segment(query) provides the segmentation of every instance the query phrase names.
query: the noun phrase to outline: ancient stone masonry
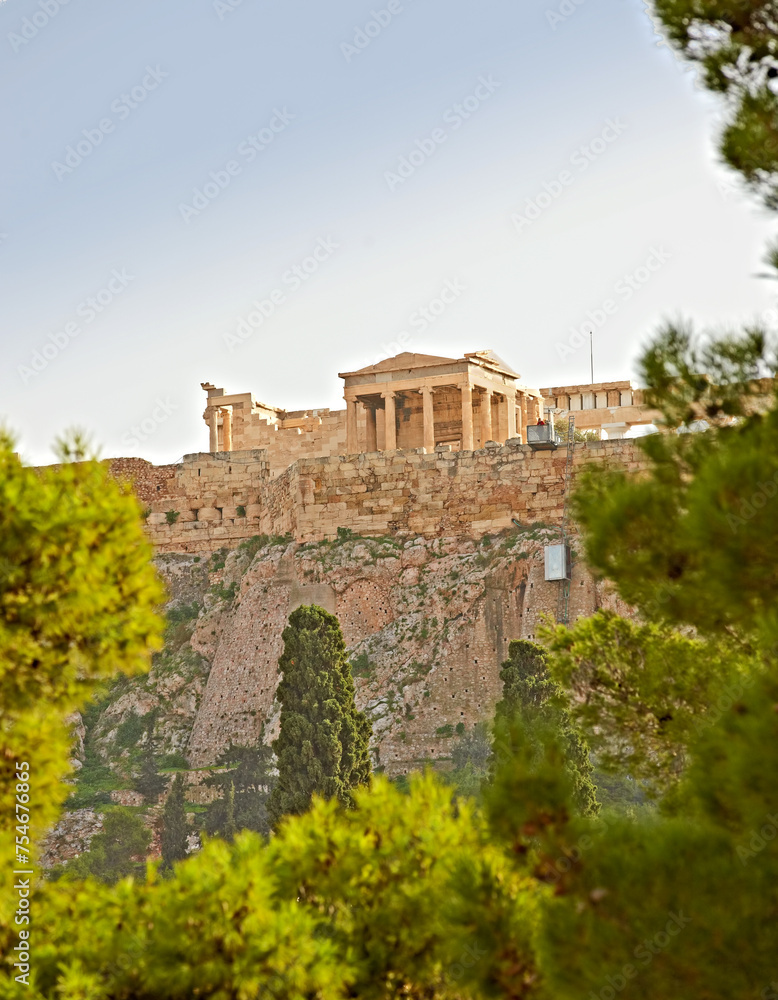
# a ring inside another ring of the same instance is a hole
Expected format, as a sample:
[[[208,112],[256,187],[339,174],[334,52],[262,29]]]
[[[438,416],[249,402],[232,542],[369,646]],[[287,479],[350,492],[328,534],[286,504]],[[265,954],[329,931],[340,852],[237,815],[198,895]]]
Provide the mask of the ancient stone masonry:
[[[467,451],[516,438],[526,443],[526,428],[544,417],[549,409],[576,411],[580,427],[606,434],[609,439],[620,438],[632,426],[651,423],[655,415],[643,405],[642,398],[629,381],[535,389],[521,382],[521,377],[491,350],[470,352],[458,359],[407,352],[342,375],[346,410],[315,409],[291,412],[257,401],[251,393],[228,394],[210,383],[200,383],[208,398],[203,418],[208,428],[209,453],[263,450],[272,475],[280,473],[295,461],[310,458],[424,448],[430,454],[441,444],[454,451]]]
[[[155,466],[141,458],[118,458],[109,461],[111,474],[117,478],[131,483],[138,498],[145,505],[150,505],[160,497],[170,495],[171,491],[175,489],[175,480],[178,469],[177,465]]]
[[[606,434],[608,440],[623,438],[632,427],[649,425],[660,417],[659,413],[650,409],[645,405],[642,390],[636,389],[630,381],[611,382],[544,388],[540,389],[546,408],[554,408],[557,412],[557,420],[564,421],[571,412],[575,417],[576,428],[585,431],[596,431],[601,435]]]
[[[257,535],[291,535],[300,542],[336,537],[338,528],[344,526],[367,536],[403,532],[432,537],[446,535],[475,538],[510,526],[512,518],[558,522],[562,516],[565,456],[561,450],[538,452],[514,439],[503,446],[493,444],[481,450],[452,452],[442,448],[428,455],[422,449],[300,460],[273,479],[263,452],[187,455],[172,478],[163,478],[161,491],[154,490],[147,523],[150,536],[160,552],[209,552]],[[611,461],[629,468],[639,468],[643,456],[631,439],[578,444],[575,453],[575,472],[590,462]],[[145,483],[154,482],[153,467],[146,474]]]

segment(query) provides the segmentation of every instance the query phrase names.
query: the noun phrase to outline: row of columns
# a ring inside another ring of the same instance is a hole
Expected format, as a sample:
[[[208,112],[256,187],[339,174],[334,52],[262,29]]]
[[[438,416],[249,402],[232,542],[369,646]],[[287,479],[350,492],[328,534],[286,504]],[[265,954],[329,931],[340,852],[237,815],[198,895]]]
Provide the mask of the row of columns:
[[[473,386],[469,384],[460,385],[462,416],[462,450],[474,451]],[[417,390],[422,395],[423,407],[423,448],[429,453],[435,449],[435,439],[433,387],[424,386]],[[384,403],[384,430],[385,450],[392,451],[397,449],[395,390],[388,389],[380,393]],[[500,393],[504,398],[506,439],[514,438],[528,420],[526,396],[521,397],[520,425],[517,429],[517,413],[515,397],[505,393]],[[358,400],[347,400],[347,452],[352,455],[358,451]],[[493,440],[492,401],[493,391],[485,390],[481,405],[481,441]],[[377,419],[376,408],[365,403],[367,431],[366,450],[370,452],[377,450]]]

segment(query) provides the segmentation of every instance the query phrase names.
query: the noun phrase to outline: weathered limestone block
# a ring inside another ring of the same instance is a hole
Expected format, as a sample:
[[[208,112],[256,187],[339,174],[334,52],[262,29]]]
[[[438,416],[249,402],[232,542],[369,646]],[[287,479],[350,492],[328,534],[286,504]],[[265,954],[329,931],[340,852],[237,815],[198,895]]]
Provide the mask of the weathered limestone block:
[[[197,516],[199,522],[212,522],[221,520],[221,512],[213,507],[204,507],[199,509]]]

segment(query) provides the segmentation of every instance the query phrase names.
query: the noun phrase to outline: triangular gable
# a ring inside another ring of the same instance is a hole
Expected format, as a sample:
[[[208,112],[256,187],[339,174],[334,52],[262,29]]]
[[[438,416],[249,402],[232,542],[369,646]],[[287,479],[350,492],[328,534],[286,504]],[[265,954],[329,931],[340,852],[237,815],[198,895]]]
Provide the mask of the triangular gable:
[[[465,354],[465,358],[486,367],[495,369],[514,378],[518,378],[521,376],[514,371],[492,350],[484,350]]]
[[[408,352],[404,352],[396,356],[384,360],[376,364],[352,372],[340,373],[339,377],[343,378],[352,376],[429,367],[445,364],[456,363],[457,359]]]

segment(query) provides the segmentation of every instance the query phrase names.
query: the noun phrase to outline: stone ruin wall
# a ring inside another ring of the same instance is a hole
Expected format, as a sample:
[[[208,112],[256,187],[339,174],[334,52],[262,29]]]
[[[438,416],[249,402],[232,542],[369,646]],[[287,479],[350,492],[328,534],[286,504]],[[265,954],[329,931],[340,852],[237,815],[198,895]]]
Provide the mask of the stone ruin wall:
[[[558,523],[562,515],[566,451],[533,452],[530,447],[513,441],[472,452],[454,452],[438,448],[432,455],[416,450],[299,460],[273,478],[265,451],[190,455],[180,466],[154,467],[133,459],[114,462],[116,470],[134,475],[138,493],[150,509],[146,529],[159,552],[208,553],[256,535],[291,535],[300,542],[336,537],[339,526],[370,537],[399,533],[474,538],[511,526],[511,518]],[[641,466],[642,454],[631,440],[578,443],[574,455],[574,471],[591,462],[613,461],[632,470]],[[174,523],[168,523],[167,511],[178,512]]]
[[[281,474],[291,463],[312,457],[336,457],[346,454],[346,410],[280,411],[277,415],[268,408],[250,413],[247,403],[231,403],[233,415],[232,433],[233,453],[263,450],[271,475]],[[422,396],[418,393],[405,393],[397,402],[397,445],[400,450],[421,449],[423,445]],[[444,387],[436,391],[436,440],[444,442],[449,441],[458,448],[461,433],[461,397],[456,387]],[[475,442],[481,448],[487,443],[481,440],[481,409],[483,402],[482,394],[475,394],[473,404]],[[505,440],[508,428],[502,426],[504,418],[503,409],[495,402],[492,407],[492,423],[496,439]],[[357,412],[357,440],[364,442],[367,436],[365,411],[360,407]],[[385,450],[385,431],[383,418],[378,418],[376,429],[376,446],[379,451]]]
[[[260,420],[254,414],[242,435],[236,435],[233,427],[233,444],[235,449],[266,451],[266,460],[272,475],[279,475],[292,463],[302,458],[312,455],[328,456],[342,454],[346,451],[346,411],[323,410],[287,412],[275,422]]]
[[[209,396],[209,404],[228,408],[231,414],[231,449],[223,449],[224,427],[222,417],[218,418],[218,448],[235,452],[264,451],[271,475],[276,475],[282,472],[293,462],[303,457],[314,455],[328,456],[346,453],[346,410],[331,410],[327,408],[288,411],[257,402],[247,393],[222,396]],[[362,414],[362,425],[366,422]]]

